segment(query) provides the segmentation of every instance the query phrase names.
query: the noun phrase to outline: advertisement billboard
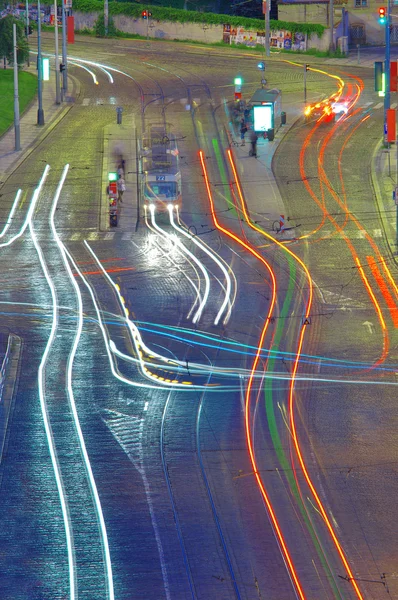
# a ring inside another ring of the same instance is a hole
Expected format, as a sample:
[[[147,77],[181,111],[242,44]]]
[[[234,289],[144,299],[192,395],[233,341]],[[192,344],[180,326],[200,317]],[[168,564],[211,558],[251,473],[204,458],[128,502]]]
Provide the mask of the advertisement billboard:
[[[272,116],[273,107],[271,103],[266,105],[256,106],[253,107],[254,125],[254,131],[259,132],[263,132],[273,128],[273,121]]]

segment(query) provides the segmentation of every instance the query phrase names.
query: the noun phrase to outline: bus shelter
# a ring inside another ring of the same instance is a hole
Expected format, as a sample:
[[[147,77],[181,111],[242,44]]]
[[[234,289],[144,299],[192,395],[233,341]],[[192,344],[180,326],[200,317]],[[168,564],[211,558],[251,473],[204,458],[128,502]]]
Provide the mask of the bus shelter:
[[[263,134],[271,130],[275,131],[276,127],[276,123],[280,123],[279,118],[281,115],[282,102],[281,104],[281,91],[276,89],[269,90],[261,88],[255,91],[248,104],[252,107],[253,119],[253,128],[255,132]]]

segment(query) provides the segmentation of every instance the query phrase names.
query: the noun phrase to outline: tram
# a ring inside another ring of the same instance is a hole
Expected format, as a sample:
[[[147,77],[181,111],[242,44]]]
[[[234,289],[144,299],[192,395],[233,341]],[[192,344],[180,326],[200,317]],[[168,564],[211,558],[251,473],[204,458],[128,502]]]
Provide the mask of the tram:
[[[163,126],[152,125],[148,131],[144,134],[143,138],[141,158],[142,164],[142,195],[145,206],[154,205],[157,211],[167,211],[169,203],[181,207],[181,174],[179,168],[179,156],[175,136],[166,132],[166,128]]]

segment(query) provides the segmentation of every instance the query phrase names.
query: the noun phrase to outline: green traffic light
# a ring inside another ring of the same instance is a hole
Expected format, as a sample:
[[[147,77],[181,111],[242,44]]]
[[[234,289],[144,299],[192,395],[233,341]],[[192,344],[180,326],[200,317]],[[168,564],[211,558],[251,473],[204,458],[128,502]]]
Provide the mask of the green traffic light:
[[[118,179],[118,174],[115,172],[109,172],[108,175],[108,181],[117,181]]]
[[[240,77],[236,77],[234,80],[234,84],[237,85],[242,85],[242,78]]]

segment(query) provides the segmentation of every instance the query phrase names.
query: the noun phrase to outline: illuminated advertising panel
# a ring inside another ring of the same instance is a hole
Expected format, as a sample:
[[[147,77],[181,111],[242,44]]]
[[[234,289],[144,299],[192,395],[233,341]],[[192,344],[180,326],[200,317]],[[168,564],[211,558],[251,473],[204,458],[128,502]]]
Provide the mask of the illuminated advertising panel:
[[[273,128],[272,104],[265,104],[267,105],[255,106],[253,107],[254,121],[254,131],[259,132],[268,131],[266,130]]]

